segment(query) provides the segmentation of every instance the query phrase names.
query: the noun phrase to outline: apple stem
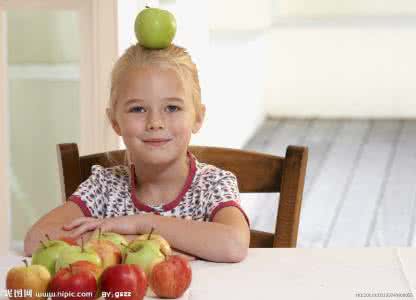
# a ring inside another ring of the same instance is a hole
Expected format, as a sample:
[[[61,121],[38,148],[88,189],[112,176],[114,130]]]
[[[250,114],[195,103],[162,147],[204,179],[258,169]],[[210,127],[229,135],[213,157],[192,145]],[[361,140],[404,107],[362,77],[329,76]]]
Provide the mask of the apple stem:
[[[71,275],[73,275],[73,269],[72,264],[69,264],[69,268],[70,268]]]
[[[47,247],[43,241],[41,240],[40,239],[40,243],[45,250]]]
[[[102,233],[102,229],[100,228],[99,227],[98,234],[98,240],[102,239],[101,238]]]
[[[148,236],[148,239],[149,241],[154,230],[154,227],[152,227],[150,232]]]
[[[84,243],[83,236],[81,236],[81,252],[84,252]]]
[[[146,8],[150,8],[147,4],[145,7]]]
[[[27,259],[23,259],[23,261],[26,267],[28,267],[28,263]]]
[[[127,248],[132,251],[135,251],[131,248],[130,247],[130,246],[123,243],[121,243],[122,246]]]
[[[51,240],[49,235],[47,234],[45,234],[45,235],[49,242]]]

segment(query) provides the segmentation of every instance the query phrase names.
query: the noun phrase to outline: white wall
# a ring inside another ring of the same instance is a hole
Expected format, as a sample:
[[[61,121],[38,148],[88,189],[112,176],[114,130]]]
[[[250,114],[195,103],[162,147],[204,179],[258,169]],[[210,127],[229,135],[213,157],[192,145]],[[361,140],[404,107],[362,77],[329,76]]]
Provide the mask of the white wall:
[[[207,112],[205,124],[200,133],[191,140],[193,144],[238,148],[242,148],[261,125],[266,116],[264,99],[266,72],[266,57],[268,41],[264,34],[266,28],[270,26],[272,21],[270,12],[271,0],[245,1],[232,0],[226,1],[212,0],[205,3],[208,13],[209,43],[207,59],[208,63],[208,74],[207,81],[203,83],[204,93],[203,101],[207,104]]]
[[[118,40],[118,53],[120,57],[128,47],[136,43],[137,43],[134,30],[134,24],[137,14],[140,10],[144,8],[145,4],[143,0],[136,1],[117,1],[117,10],[118,26],[117,30]]]
[[[265,57],[267,41],[262,31],[241,31],[237,32],[227,31],[210,31],[209,80],[206,84],[205,97],[205,102],[207,106],[207,112],[205,124],[200,133],[193,139],[193,143],[207,145],[237,148],[242,148],[264,120],[265,114],[264,92],[265,88]]]
[[[395,15],[408,15],[416,13],[416,2],[413,0],[397,0],[393,1],[389,0],[351,0],[345,1],[323,0],[316,0],[312,1],[304,0],[280,0],[275,2],[274,0],[279,16],[335,16],[333,15],[341,16],[372,16]]]
[[[272,16],[271,12],[273,3],[276,0],[260,0],[252,1],[229,0],[225,1],[219,0],[209,0],[208,5],[209,25],[210,29],[215,31],[232,30],[244,31],[259,30],[269,27],[272,23]],[[184,0],[176,0],[180,2]]]
[[[328,21],[283,22],[274,26],[268,33],[267,38],[270,40],[268,78],[266,94],[266,110],[270,116],[328,117],[405,118],[416,117],[416,83],[416,22],[415,18],[396,17],[352,18]]]

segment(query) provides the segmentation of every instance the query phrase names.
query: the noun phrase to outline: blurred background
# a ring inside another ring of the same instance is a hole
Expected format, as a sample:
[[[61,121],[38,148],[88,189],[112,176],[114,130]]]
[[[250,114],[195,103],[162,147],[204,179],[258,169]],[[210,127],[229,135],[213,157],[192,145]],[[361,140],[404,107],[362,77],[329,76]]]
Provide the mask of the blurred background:
[[[199,68],[203,102],[208,106],[204,127],[192,140],[191,144],[238,148],[284,156],[287,146],[291,144],[308,146],[310,151],[298,243],[300,247],[375,246],[414,246],[416,242],[416,121],[416,58],[416,2],[409,0],[369,0],[305,1],[301,0],[193,1],[186,0],[132,1],[109,1],[105,4],[96,0],[80,1],[19,0],[13,4],[0,0],[2,50],[7,54],[1,58],[6,66],[7,93],[3,99],[7,115],[1,125],[7,131],[8,175],[8,184],[3,189],[10,197],[10,235],[14,245],[20,245],[27,230],[38,218],[64,201],[60,186],[55,148],[57,143],[74,142],[79,143],[81,155],[124,147],[104,122],[104,110],[108,100],[109,72],[114,61],[127,47],[136,42],[133,27],[135,16],[146,5],[168,9],[176,16],[178,30],[174,42],[188,49]],[[246,194],[242,196],[242,205],[249,215],[253,229],[274,231],[279,195],[269,194],[256,195]]]

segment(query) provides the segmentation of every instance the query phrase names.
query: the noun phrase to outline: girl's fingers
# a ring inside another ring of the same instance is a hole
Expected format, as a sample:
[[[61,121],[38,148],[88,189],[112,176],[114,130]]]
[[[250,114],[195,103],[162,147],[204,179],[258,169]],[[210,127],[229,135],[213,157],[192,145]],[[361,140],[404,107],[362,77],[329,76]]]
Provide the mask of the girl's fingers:
[[[73,220],[69,223],[64,225],[62,228],[62,229],[67,230],[72,230],[74,228],[79,226],[84,223],[89,221],[96,220],[95,218],[87,217],[81,217]]]
[[[79,226],[71,232],[70,237],[73,238],[77,238],[84,233],[88,231],[94,230],[96,228],[101,224],[101,221],[95,220],[94,221],[86,222],[83,224]]]

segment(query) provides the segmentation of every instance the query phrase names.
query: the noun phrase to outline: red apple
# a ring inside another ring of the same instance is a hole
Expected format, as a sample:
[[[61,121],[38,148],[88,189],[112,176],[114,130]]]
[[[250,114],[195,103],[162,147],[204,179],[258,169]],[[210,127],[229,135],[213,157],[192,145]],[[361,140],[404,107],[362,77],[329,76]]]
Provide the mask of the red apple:
[[[157,296],[163,298],[177,298],[181,297],[190,285],[192,278],[192,270],[188,261],[179,255],[171,255],[173,256],[168,256],[166,260],[155,265],[152,270],[149,280],[150,287]]]
[[[102,264],[103,269],[116,264],[120,264],[122,259],[122,254],[118,246],[109,240],[97,239],[96,240],[92,240],[87,243],[85,247],[87,249],[91,249],[95,251],[101,258]]]
[[[37,300],[46,299],[46,294],[47,290],[51,277],[50,273],[46,267],[41,265],[28,265],[28,261],[24,260],[26,266],[16,267],[9,270],[6,276],[6,289],[9,293],[8,295],[9,299],[22,300]]]
[[[138,265],[132,264],[119,264],[111,266],[104,270],[101,277],[101,296],[105,299],[116,299],[121,298],[124,300],[140,300],[144,298],[148,285],[146,275],[142,269]]]
[[[52,279],[49,286],[49,291],[51,295],[51,300],[86,300],[95,299],[97,291],[97,281],[93,273],[85,269],[79,268],[73,268],[71,264],[70,266],[60,269]]]
[[[101,294],[100,287],[101,275],[104,269],[102,267],[90,262],[91,261],[78,261],[72,264],[71,264],[73,269],[86,270],[92,272],[97,281],[97,296]]]
[[[72,264],[71,265],[73,270],[86,270],[92,272],[97,281],[97,283],[103,271],[103,268],[95,264],[88,261],[78,261]]]

